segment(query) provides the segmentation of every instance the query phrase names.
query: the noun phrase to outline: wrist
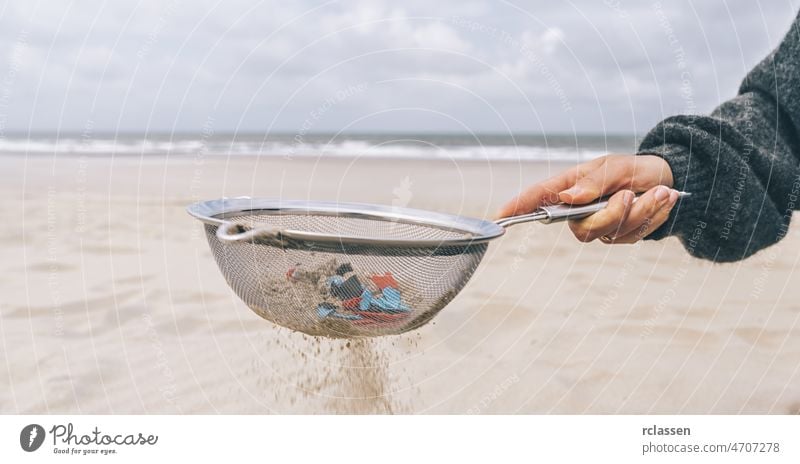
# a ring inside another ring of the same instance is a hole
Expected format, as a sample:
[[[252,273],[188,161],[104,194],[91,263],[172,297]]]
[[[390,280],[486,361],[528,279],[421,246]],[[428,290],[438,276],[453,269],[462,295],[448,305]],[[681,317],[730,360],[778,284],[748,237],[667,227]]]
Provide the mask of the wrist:
[[[652,185],[662,185],[673,188],[675,183],[672,169],[668,161],[658,154],[645,152],[637,154],[637,160],[645,161],[647,170],[652,180]]]

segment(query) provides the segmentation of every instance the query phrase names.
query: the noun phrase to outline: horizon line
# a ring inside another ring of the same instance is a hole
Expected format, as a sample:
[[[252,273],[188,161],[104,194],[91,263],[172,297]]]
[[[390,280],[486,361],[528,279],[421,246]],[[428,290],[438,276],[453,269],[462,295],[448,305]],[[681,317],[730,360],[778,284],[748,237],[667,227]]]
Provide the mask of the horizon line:
[[[233,135],[262,135],[267,136],[272,135],[289,136],[360,136],[383,135],[415,135],[490,136],[572,136],[576,135],[587,136],[643,136],[643,133],[609,131],[605,132],[593,131],[547,131],[543,132],[517,131],[502,132],[494,131],[476,131],[472,132],[456,131],[400,131],[396,130],[376,131],[348,131],[344,132],[330,131],[301,132],[284,130],[267,132],[253,130],[235,131],[227,130],[215,132],[210,136]],[[158,130],[148,131],[124,130],[120,131],[104,130],[88,132],[88,138],[99,135],[112,136],[139,135],[192,135],[203,134],[202,130],[195,131],[183,130],[172,131]],[[88,131],[70,130],[35,130],[31,131],[13,130],[7,130],[0,134],[0,139],[11,137],[50,135],[48,136],[71,135],[84,136]]]

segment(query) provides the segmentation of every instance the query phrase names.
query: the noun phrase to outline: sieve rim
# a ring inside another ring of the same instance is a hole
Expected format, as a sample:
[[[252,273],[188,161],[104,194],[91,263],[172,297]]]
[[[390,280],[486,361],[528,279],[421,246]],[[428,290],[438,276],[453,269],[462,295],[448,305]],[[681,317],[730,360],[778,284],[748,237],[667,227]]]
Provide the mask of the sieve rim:
[[[186,209],[189,214],[204,223],[218,227],[226,223],[236,222],[227,219],[262,211],[269,211],[273,214],[295,214],[299,213],[396,221],[409,224],[433,227],[464,233],[466,237],[435,239],[392,239],[311,232],[289,229],[280,231],[281,237],[299,241],[348,245],[413,248],[463,246],[475,245],[487,242],[504,234],[505,228],[492,221],[411,208],[362,203],[291,200],[243,197],[224,198],[202,201],[189,205]]]

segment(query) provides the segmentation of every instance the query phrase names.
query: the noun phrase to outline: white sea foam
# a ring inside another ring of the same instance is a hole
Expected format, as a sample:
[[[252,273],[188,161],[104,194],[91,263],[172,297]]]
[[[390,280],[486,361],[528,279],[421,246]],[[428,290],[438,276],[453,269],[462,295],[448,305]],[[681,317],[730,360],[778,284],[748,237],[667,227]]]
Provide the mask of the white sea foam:
[[[579,143],[570,146],[563,143],[550,145],[545,140],[537,143],[518,143],[506,140],[499,144],[474,142],[470,139],[448,139],[440,144],[437,140],[382,139],[374,137],[365,139],[342,138],[330,141],[324,140],[297,141],[293,138],[284,136],[277,140],[261,140],[253,135],[240,140],[235,137],[206,139],[186,136],[173,139],[164,137],[153,139],[139,138],[127,136],[119,138],[107,137],[86,139],[79,137],[9,137],[0,139],[0,154],[58,155],[63,154],[109,155],[194,155],[201,151],[208,156],[273,156],[286,158],[305,157],[379,157],[470,160],[492,159],[509,160],[582,161],[594,158],[614,150],[594,143],[587,148]]]

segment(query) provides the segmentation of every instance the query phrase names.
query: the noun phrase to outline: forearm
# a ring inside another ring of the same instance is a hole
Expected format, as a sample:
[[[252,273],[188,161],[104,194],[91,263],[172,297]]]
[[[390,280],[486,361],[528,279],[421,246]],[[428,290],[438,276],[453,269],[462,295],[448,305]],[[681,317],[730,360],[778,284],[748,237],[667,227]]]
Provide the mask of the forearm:
[[[651,153],[663,157],[672,168],[674,188],[693,193],[674,209],[669,220],[650,237],[657,239],[667,235],[675,235],[681,239],[689,252],[696,256],[717,261],[733,261],[742,259],[782,239],[791,218],[790,212],[798,206],[798,166],[793,154],[776,134],[780,129],[766,130],[763,126],[771,120],[752,115],[751,119],[726,120],[716,115],[691,121],[684,117],[676,117],[665,120],[644,140],[640,149],[642,153]],[[749,96],[740,96],[737,101],[725,105],[748,105]],[[772,143],[766,141],[770,137],[754,133],[773,135]]]

